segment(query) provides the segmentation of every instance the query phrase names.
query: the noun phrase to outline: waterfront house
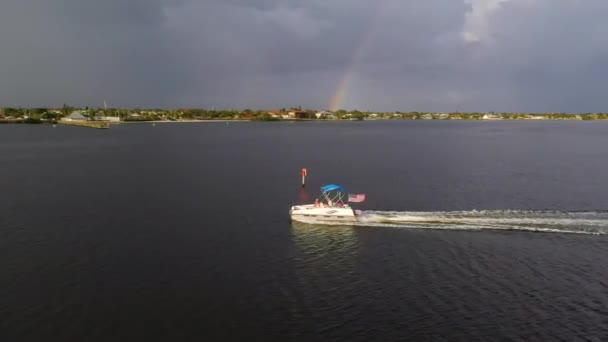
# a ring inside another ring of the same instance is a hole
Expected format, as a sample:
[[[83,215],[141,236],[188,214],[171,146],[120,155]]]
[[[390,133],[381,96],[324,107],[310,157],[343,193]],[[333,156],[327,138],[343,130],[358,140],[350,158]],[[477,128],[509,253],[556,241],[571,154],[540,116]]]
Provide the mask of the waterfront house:
[[[299,110],[296,110],[288,112],[289,117],[292,118],[306,118],[308,117],[308,113],[304,111]]]
[[[484,114],[482,118],[484,120],[502,120],[503,118],[501,116],[494,114]]]
[[[334,113],[330,111],[322,111],[315,113],[316,118],[321,119],[334,119],[335,117]]]
[[[270,110],[272,111],[268,111],[268,114],[271,116],[269,117],[276,118],[280,118],[281,116],[281,112],[277,110]]]

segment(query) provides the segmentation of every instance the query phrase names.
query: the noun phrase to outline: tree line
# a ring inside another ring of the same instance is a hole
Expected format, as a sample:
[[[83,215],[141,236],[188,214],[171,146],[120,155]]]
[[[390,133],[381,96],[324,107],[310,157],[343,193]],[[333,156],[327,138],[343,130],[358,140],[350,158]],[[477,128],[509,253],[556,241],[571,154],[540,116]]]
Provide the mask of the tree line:
[[[317,110],[298,107],[284,108],[277,110],[257,110],[247,109],[241,110],[231,109],[213,110],[192,108],[172,109],[157,109],[92,108],[88,107],[80,108],[64,104],[59,108],[45,108],[41,107],[27,108],[20,108],[8,107],[0,108],[0,118],[26,118],[55,120],[70,114],[77,109],[85,116],[91,118],[102,116],[120,117],[125,120],[158,120],[165,119],[169,120],[192,119],[242,119],[268,121],[279,120],[291,112],[297,112],[297,118],[310,119],[316,119]],[[562,113],[520,113],[498,112],[454,112],[444,113],[411,111],[407,112],[396,111],[392,112],[376,112],[340,109],[332,113],[334,119],[344,119],[351,118],[360,119],[372,117],[412,119],[462,119],[467,120],[502,119],[514,120],[525,119],[548,119],[569,120],[573,119],[588,120],[608,120],[608,113],[582,113],[578,114]]]

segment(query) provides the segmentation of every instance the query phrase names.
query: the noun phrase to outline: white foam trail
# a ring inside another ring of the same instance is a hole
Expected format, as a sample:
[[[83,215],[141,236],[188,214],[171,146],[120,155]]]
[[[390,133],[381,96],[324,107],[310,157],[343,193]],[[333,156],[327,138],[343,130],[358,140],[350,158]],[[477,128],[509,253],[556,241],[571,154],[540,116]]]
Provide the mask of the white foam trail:
[[[394,227],[422,229],[478,230],[482,229],[499,230],[514,230],[544,232],[590,234],[608,234],[608,212],[595,211],[581,212],[537,211],[510,210],[490,211],[475,211],[429,212],[367,211],[363,211],[359,217],[359,222],[353,223],[330,223],[315,219],[313,219],[306,223],[317,224],[346,225],[386,227]]]

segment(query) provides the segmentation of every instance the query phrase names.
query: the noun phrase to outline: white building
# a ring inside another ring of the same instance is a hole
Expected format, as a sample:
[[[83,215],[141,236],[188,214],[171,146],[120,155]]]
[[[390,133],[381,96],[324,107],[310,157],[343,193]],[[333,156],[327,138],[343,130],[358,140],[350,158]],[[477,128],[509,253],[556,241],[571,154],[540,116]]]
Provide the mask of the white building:
[[[484,114],[482,118],[484,120],[502,120],[502,117],[498,115],[492,114]]]
[[[335,114],[333,112],[329,111],[321,111],[319,112],[318,112],[314,115],[319,119],[331,119],[335,118]]]
[[[79,111],[73,111],[71,114],[61,119],[63,121],[85,121],[88,119]]]

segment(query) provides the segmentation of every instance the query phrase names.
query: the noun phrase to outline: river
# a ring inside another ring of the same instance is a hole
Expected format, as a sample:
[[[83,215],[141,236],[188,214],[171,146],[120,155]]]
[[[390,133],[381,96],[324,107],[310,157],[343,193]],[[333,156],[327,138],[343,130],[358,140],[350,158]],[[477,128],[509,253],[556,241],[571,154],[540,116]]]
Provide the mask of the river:
[[[42,340],[83,341],[171,340],[389,341],[404,340],[496,341],[513,340],[604,340],[608,338],[608,193],[606,189],[608,162],[608,122],[506,121],[396,121],[330,122],[237,122],[116,125],[107,130],[47,125],[0,125],[0,270],[0,335],[3,341]],[[289,222],[288,211],[292,204],[314,201],[322,184],[337,183],[354,193],[366,193],[367,201],[352,205],[363,211],[366,221],[359,225],[329,226]],[[300,187],[300,168],[308,168],[307,188]]]

